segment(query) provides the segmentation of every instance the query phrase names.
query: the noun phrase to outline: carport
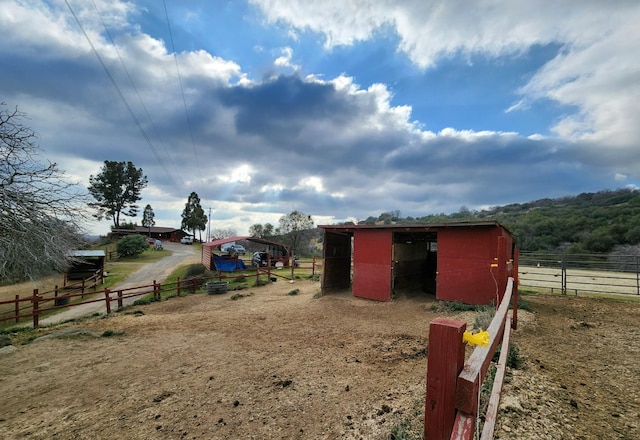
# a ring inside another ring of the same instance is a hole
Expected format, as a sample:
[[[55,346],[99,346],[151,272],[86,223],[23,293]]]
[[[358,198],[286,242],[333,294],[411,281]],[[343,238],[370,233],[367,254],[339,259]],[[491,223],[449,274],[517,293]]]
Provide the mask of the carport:
[[[219,249],[224,244],[236,242],[243,244],[250,259],[253,252],[265,252],[269,254],[272,261],[282,263],[282,267],[289,267],[290,261],[290,256],[288,248],[283,244],[261,238],[248,236],[236,236],[221,239],[217,239],[203,244],[202,246],[201,263],[209,270],[216,270],[216,265],[215,260],[217,257],[214,250]]]
[[[485,304],[498,301],[504,291],[508,277],[517,275],[517,253],[513,236],[505,227],[495,221],[409,225],[325,225],[319,226],[324,232],[322,292],[327,294],[337,290],[351,289],[353,296],[387,302],[400,292],[414,295],[435,295],[437,299],[474,304]]]

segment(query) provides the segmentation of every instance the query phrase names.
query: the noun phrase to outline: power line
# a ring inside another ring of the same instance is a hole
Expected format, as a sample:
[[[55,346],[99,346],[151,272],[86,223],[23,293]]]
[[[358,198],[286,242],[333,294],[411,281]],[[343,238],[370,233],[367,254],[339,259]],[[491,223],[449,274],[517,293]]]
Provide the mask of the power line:
[[[160,144],[165,154],[165,156],[173,166],[174,171],[176,171],[177,167],[175,163],[172,159],[165,145],[153,120],[130,74],[122,58],[119,50],[101,14],[96,5],[94,0],[91,1],[104,28],[106,33],[114,48],[122,66],[137,97],[146,115],[149,122],[154,130],[157,139],[160,139]],[[161,165],[167,176],[169,173],[165,167],[163,161],[161,161]],[[184,183],[178,172],[177,174],[182,183]]]
[[[165,0],[163,0],[163,4],[168,28],[169,34],[170,39],[175,62],[179,85],[182,97],[188,127],[193,148],[195,160],[198,170],[200,177],[202,177],[201,169],[194,138],[189,114],[184,92],[179,66],[172,33],[168,12]]]
[[[141,133],[153,153],[165,172],[167,176],[175,186],[177,184],[169,173],[155,147],[148,136],[123,94],[95,47],[68,1],[69,0],[64,0],[67,6],[83,34],[91,47],[99,62],[115,89]]]

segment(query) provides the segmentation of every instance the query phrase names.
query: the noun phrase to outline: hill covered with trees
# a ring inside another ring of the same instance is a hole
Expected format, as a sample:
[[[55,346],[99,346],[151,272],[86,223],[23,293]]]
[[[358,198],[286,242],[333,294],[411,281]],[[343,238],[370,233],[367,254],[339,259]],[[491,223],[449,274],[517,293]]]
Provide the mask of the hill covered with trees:
[[[620,246],[634,246],[640,244],[640,191],[633,189],[620,189],[616,190],[605,190],[594,193],[586,193],[554,199],[542,199],[525,203],[519,203],[495,207],[480,211],[472,211],[463,207],[458,213],[430,215],[417,218],[410,217],[402,218],[399,211],[383,212],[378,218],[370,217],[359,223],[364,224],[392,224],[439,223],[457,221],[470,221],[489,220],[498,221],[514,233],[520,249],[528,251],[548,251],[561,250],[572,253],[609,252]]]

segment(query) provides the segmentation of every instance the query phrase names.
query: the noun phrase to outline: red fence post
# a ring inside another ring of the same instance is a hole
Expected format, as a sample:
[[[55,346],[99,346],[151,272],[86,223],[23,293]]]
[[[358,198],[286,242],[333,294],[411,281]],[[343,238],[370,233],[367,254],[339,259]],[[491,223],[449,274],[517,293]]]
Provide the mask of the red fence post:
[[[123,306],[123,294],[122,290],[120,290],[117,292],[118,300],[118,307],[120,310]]]
[[[457,378],[464,365],[465,346],[462,339],[466,326],[466,322],[442,318],[436,318],[430,324],[428,348],[424,434],[425,439],[434,440],[450,439],[456,412],[455,402]]]
[[[32,301],[33,305],[33,326],[34,328],[38,328],[39,324],[39,306],[38,302],[39,300],[38,293],[38,289],[34,289],[33,293],[33,297]]]
[[[107,314],[109,314],[111,313],[111,309],[110,300],[111,300],[110,296],[110,292],[108,288],[107,287],[104,291],[105,298],[106,304],[106,308]]]
[[[19,295],[15,295],[15,322],[18,323],[19,321],[20,316],[19,311],[20,313],[19,300]]]
[[[312,262],[312,277],[315,276],[316,261],[316,257],[314,254]]]
[[[514,258],[513,289],[513,306],[511,327],[513,330],[517,330],[518,318],[517,313],[519,296],[518,292],[519,280],[518,274],[519,260],[519,249],[515,249],[514,254]]]

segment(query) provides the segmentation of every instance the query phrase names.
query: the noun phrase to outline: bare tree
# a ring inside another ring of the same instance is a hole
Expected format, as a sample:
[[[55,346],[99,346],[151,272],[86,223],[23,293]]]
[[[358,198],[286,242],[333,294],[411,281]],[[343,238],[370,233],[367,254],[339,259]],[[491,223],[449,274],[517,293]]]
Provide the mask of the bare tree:
[[[69,251],[78,247],[81,241],[79,234],[79,222],[84,219],[82,206],[86,203],[86,195],[76,183],[71,182],[55,163],[38,160],[39,149],[35,142],[36,133],[22,123],[26,115],[17,109],[10,111],[1,102],[0,113],[0,282],[12,282],[28,279],[32,280],[56,271],[63,271],[73,259]]]
[[[232,228],[213,228],[215,229],[211,229],[211,239],[214,240],[233,237],[237,236],[238,234],[236,230]]]

